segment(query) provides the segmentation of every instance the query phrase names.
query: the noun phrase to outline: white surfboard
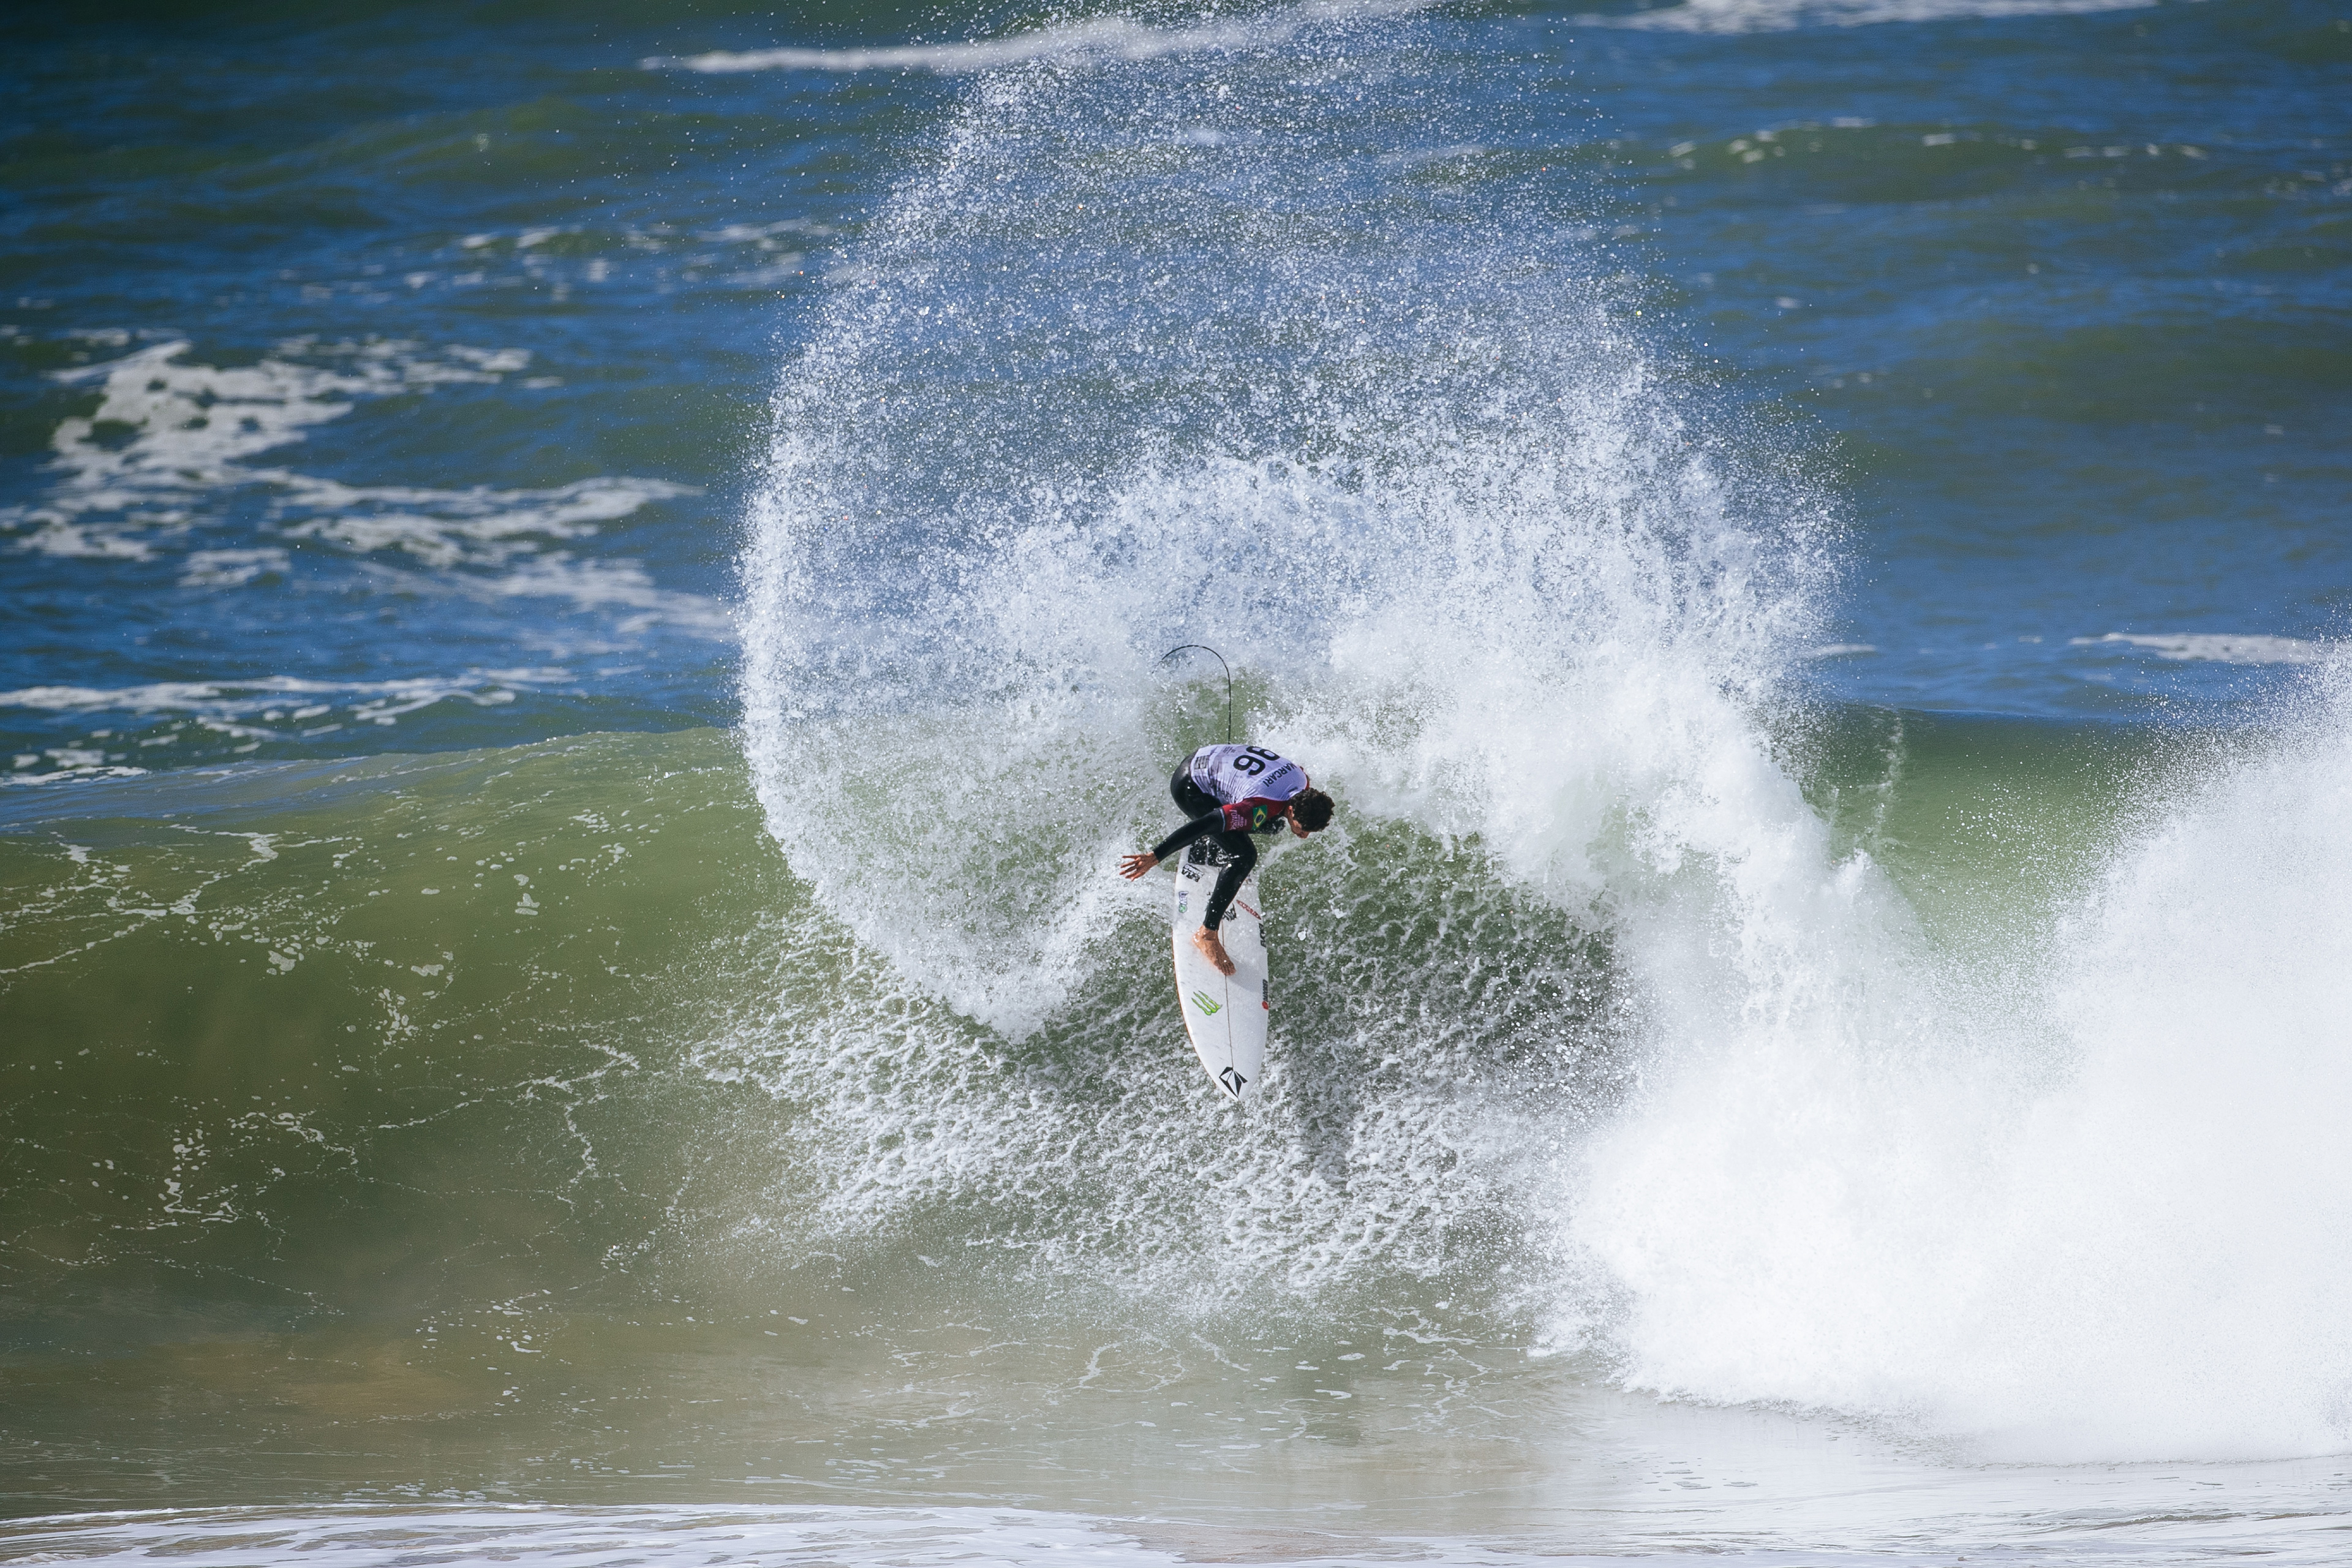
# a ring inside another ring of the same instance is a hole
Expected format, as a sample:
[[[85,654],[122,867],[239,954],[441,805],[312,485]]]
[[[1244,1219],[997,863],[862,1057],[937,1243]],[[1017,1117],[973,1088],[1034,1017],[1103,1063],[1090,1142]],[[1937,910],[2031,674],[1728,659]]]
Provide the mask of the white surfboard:
[[[1176,886],[1172,931],[1175,979],[1185,1026],[1196,1055],[1221,1092],[1237,1103],[1261,1076],[1270,1007],[1256,877],[1245,881],[1223,920],[1219,934],[1236,971],[1233,976],[1221,975],[1192,942],[1221,868],[1211,846],[1198,842],[1186,847],[1175,868]]]

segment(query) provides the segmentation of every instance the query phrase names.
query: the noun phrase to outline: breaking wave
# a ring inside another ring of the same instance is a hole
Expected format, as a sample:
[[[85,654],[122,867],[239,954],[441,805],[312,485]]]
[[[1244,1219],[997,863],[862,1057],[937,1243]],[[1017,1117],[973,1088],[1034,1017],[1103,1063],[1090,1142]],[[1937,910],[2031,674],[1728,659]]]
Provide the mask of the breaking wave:
[[[792,999],[723,1068],[782,1087],[838,1080],[818,1125],[845,1164],[831,1223],[874,1235],[973,1202],[1061,1268],[1112,1258],[1139,1285],[1326,1291],[1404,1274],[1462,1279],[1624,1381],[1698,1399],[1838,1405],[2040,1455],[2307,1451],[2352,1436],[2341,1331],[2352,1279],[2308,1241],[2345,1216],[2247,1223],[2261,1194],[2352,1192],[2335,1143],[2282,1100],[2323,1064],[2337,963],[2315,905],[2352,856],[2309,799],[2274,843],[2242,799],[2321,786],[2302,763],[2181,762],[2074,905],[2006,910],[2032,940],[1953,944],[1925,931],[1874,837],[1838,828],[1807,791],[1815,721],[1783,682],[1814,651],[1837,577],[1835,508],[1710,414],[1708,400],[1644,343],[1554,219],[1359,185],[1300,184],[1294,144],[1253,134],[1277,68],[1297,121],[1346,143],[1356,68],[1339,39],[1312,58],[1318,104],[1297,105],[1297,57],[1165,58],[1113,78],[1038,63],[976,84],[936,163],[898,191],[777,395],[773,447],[747,547],[746,745],[770,831],[896,1000],[814,1020]],[[1281,1015],[1265,1100],[1204,1143],[1205,1096],[1135,1056],[1154,997],[1158,889],[1123,889],[1107,868],[1166,824],[1165,771],[1215,727],[1216,693],[1171,678],[1157,656],[1187,640],[1217,644],[1240,668],[1245,732],[1302,757],[1344,803],[1337,841],[1282,853],[1266,875]],[[2264,957],[2233,969],[2212,937],[2260,931]],[[1432,112],[1417,140],[1441,149],[1473,140]]]

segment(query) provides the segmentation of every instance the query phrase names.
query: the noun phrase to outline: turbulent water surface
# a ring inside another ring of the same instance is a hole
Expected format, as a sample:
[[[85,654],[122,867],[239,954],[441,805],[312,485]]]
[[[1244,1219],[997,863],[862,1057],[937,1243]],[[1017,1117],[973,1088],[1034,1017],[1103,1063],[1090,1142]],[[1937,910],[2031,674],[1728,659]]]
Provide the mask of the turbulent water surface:
[[[0,1560],[951,1563],[1592,1559],[1697,1552],[1755,1563],[2337,1561],[2351,1518],[2352,682],[2336,652],[2352,592],[2352,25],[2329,0],[1706,0],[1600,10],[1368,1],[980,13],[515,5],[108,8],[7,22],[0,185]],[[1167,985],[1162,883],[1122,884],[1114,860],[1171,825],[1167,770],[1227,721],[1213,661],[1160,659],[1182,642],[1223,650],[1244,731],[1307,762],[1341,816],[1263,872],[1276,1010],[1265,1082],[1236,1110],[1192,1065]]]

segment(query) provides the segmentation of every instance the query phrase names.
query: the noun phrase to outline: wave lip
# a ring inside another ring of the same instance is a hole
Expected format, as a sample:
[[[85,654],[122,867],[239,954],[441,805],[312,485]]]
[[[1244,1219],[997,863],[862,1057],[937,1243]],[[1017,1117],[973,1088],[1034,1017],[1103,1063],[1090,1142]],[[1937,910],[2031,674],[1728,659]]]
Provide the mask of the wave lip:
[[[679,69],[709,74],[730,74],[778,69],[847,72],[877,70],[928,70],[943,75],[1003,68],[1046,59],[1075,63],[1144,60],[1174,55],[1260,47],[1278,43],[1317,24],[1402,16],[1426,8],[1432,0],[1313,0],[1267,16],[1242,21],[1206,22],[1187,27],[1156,27],[1121,16],[1102,17],[992,38],[949,44],[919,44],[834,49],[787,47],[745,51],[712,51],[688,57],[648,57],[639,63],[647,70]]]
[[[1687,0],[1682,5],[1626,14],[1585,14],[1574,18],[1581,25],[1643,30],[1717,34],[1738,34],[1793,30],[1809,27],[1845,27],[1896,23],[1926,23],[2090,14],[2153,7],[2157,0]]]

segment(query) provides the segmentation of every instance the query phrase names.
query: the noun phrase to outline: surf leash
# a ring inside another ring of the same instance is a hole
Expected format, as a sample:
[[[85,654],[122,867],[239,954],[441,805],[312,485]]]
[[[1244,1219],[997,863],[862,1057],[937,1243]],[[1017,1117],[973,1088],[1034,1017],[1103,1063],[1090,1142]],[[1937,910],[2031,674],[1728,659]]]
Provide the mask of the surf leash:
[[[1232,744],[1234,727],[1234,695],[1232,676],[1229,666],[1221,652],[1206,645],[1188,644],[1176,647],[1161,656],[1160,662],[1168,662],[1182,652],[1192,650],[1204,651],[1218,658],[1220,666],[1223,668],[1228,699],[1228,719],[1225,743]]]

